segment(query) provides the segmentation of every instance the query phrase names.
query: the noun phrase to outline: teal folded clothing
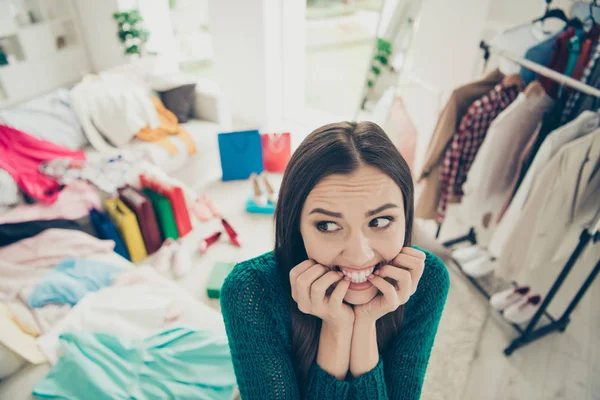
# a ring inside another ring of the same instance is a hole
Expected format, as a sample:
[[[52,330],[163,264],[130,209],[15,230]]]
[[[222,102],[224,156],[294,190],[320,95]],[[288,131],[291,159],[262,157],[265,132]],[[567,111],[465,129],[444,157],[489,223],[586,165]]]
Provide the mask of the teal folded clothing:
[[[92,260],[66,258],[49,272],[44,277],[33,290],[28,297],[28,304],[32,307],[42,307],[47,304],[67,304],[74,305],[88,293],[97,291],[104,287],[110,286],[114,277],[123,270],[122,268],[108,263]]]
[[[246,210],[248,213],[259,214],[274,214],[275,208],[275,204],[269,200],[265,206],[258,205],[253,199],[251,196],[247,201],[246,204]]]
[[[107,334],[82,332],[65,333],[60,336],[62,348],[62,356],[44,379],[36,384],[33,390],[34,395],[41,398],[80,399],[177,399],[230,400],[235,384],[235,377],[226,335],[210,331],[195,331],[184,328],[176,328],[167,330],[142,340],[123,340]]]

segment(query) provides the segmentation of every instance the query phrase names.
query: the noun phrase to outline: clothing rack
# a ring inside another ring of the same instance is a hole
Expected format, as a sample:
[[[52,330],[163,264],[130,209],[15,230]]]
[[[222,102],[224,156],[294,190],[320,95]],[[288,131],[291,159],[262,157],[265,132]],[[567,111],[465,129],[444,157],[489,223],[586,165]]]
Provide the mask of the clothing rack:
[[[580,235],[578,244],[572,253],[544,299],[540,307],[524,329],[519,324],[512,324],[513,328],[520,334],[504,350],[505,356],[510,356],[515,350],[544,336],[555,331],[564,332],[570,321],[569,317],[584,295],[600,271],[600,259],[596,264],[559,319],[554,318],[547,311],[549,305],[569,274],[579,257],[590,242],[594,244],[600,241],[600,211],[599,209],[594,224],[583,230]],[[480,48],[484,49],[486,60],[491,53],[507,58],[528,69],[548,78],[586,94],[600,98],[600,90],[536,63],[513,55],[503,50],[494,48],[481,40]],[[470,228],[469,233],[463,236],[443,242],[444,246],[449,248],[457,244],[469,241],[473,245],[477,244],[475,228]],[[476,279],[466,274],[457,259],[452,259],[458,269],[488,301],[491,295]],[[536,327],[542,316],[546,317],[550,322],[536,329]],[[440,222],[436,235],[436,239],[439,237],[441,226]]]

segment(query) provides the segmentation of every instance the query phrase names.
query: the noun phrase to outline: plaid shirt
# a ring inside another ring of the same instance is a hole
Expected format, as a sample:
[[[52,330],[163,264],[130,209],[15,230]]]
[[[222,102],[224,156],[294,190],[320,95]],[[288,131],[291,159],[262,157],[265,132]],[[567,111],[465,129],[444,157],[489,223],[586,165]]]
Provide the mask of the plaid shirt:
[[[466,180],[468,171],[484,139],[491,122],[518,96],[518,89],[513,86],[507,88],[501,83],[495,86],[491,91],[473,103],[462,118],[457,131],[453,136],[450,145],[446,150],[441,168],[440,179],[441,195],[437,210],[437,222],[442,222],[445,216],[447,208],[449,202],[459,202],[463,196],[462,185]]]

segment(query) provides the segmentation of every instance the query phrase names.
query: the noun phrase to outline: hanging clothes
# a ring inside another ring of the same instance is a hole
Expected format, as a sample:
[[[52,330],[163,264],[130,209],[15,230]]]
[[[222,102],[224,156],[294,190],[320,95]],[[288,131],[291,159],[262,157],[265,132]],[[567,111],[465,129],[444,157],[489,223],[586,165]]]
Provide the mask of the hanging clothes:
[[[489,126],[499,113],[509,106],[519,93],[518,86],[506,86],[500,82],[491,91],[473,103],[469,108],[462,119],[457,131],[453,136],[450,145],[446,151],[440,171],[440,199],[438,204],[436,220],[441,223],[445,216],[448,204],[460,202],[463,194],[462,187],[470,167],[485,136]]]
[[[440,196],[440,170],[446,150],[449,145],[462,117],[473,102],[491,90],[497,84],[503,80],[504,76],[499,70],[494,70],[482,79],[460,87],[454,90],[439,117],[426,153],[423,169],[416,182],[422,185],[422,191],[415,208],[415,217],[427,219],[435,219]]]
[[[540,172],[533,186],[530,194],[501,252],[496,271],[498,276],[536,286],[531,272],[548,264],[551,259],[557,257],[553,250],[558,248],[564,237],[564,233],[583,210],[587,213],[584,218],[588,223],[597,214],[598,200],[597,194],[600,190],[600,171],[597,164],[600,159],[600,129],[563,145]],[[570,251],[558,256],[558,258],[568,259]]]
[[[588,80],[597,62],[600,57],[600,44],[599,40],[600,36],[600,26],[595,24],[584,43],[585,50],[583,49],[574,72],[573,78],[579,80],[584,83],[588,83]],[[561,115],[559,124],[563,125],[572,120],[579,114],[572,112],[575,105],[582,94],[578,91],[569,89],[566,93],[567,99],[565,105],[561,111]]]
[[[541,65],[548,65],[551,61],[554,50],[554,44],[557,38],[563,31],[561,30],[554,35],[533,47],[530,48],[525,54],[524,58]],[[525,84],[528,85],[537,78],[537,73],[523,67],[522,66],[520,74]]]
[[[548,64],[547,67],[559,73],[564,73],[567,66],[569,55],[569,45],[570,41],[576,34],[576,30],[573,28],[568,28],[567,30],[558,35],[554,43],[554,48],[551,60]],[[557,99],[560,86],[557,82],[543,76],[539,76],[538,79],[544,88],[547,94],[553,99]]]
[[[4,125],[0,124],[0,167],[10,174],[23,192],[33,198],[46,204],[52,204],[56,199],[61,189],[56,181],[39,172],[39,165],[43,162],[62,157],[70,157],[77,160],[85,160],[85,153],[81,151],[74,151],[54,144],[44,140],[35,138],[22,132]]]
[[[63,355],[45,378],[36,384],[33,390],[35,396],[56,398],[159,399],[168,398],[185,400],[186,399],[227,400],[231,398],[236,381],[226,335],[218,335],[210,331],[194,331],[183,328],[168,330],[142,340],[130,341],[102,333],[75,332],[61,334]]]
[[[524,92],[520,93],[515,101],[509,106],[493,121],[469,171],[463,187],[464,195],[461,202],[461,207],[464,211],[461,215],[462,222],[474,227],[488,228],[492,218],[505,201],[517,171],[518,159],[525,146],[540,124],[543,116],[551,107],[553,102],[538,82],[534,80]]]
[[[524,207],[534,184],[536,182],[541,171],[561,148],[564,145],[578,138],[586,136],[598,128],[600,121],[600,116],[594,112],[586,111],[580,115],[577,119],[553,132],[547,137],[526,174],[514,197],[508,199],[504,204],[509,204],[503,214],[499,224],[496,228],[488,246],[488,250],[492,256],[498,257],[502,254],[505,244],[518,221]]]

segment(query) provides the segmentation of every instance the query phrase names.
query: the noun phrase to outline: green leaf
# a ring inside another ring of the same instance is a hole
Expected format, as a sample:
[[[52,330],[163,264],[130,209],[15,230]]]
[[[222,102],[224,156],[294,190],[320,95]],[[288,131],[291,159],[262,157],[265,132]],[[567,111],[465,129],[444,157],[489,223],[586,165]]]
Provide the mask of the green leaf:
[[[367,86],[370,88],[372,88],[374,86],[374,82],[372,80],[368,80],[367,82]]]
[[[381,72],[380,68],[376,67],[377,66],[372,66],[371,69],[375,75],[379,75]]]

